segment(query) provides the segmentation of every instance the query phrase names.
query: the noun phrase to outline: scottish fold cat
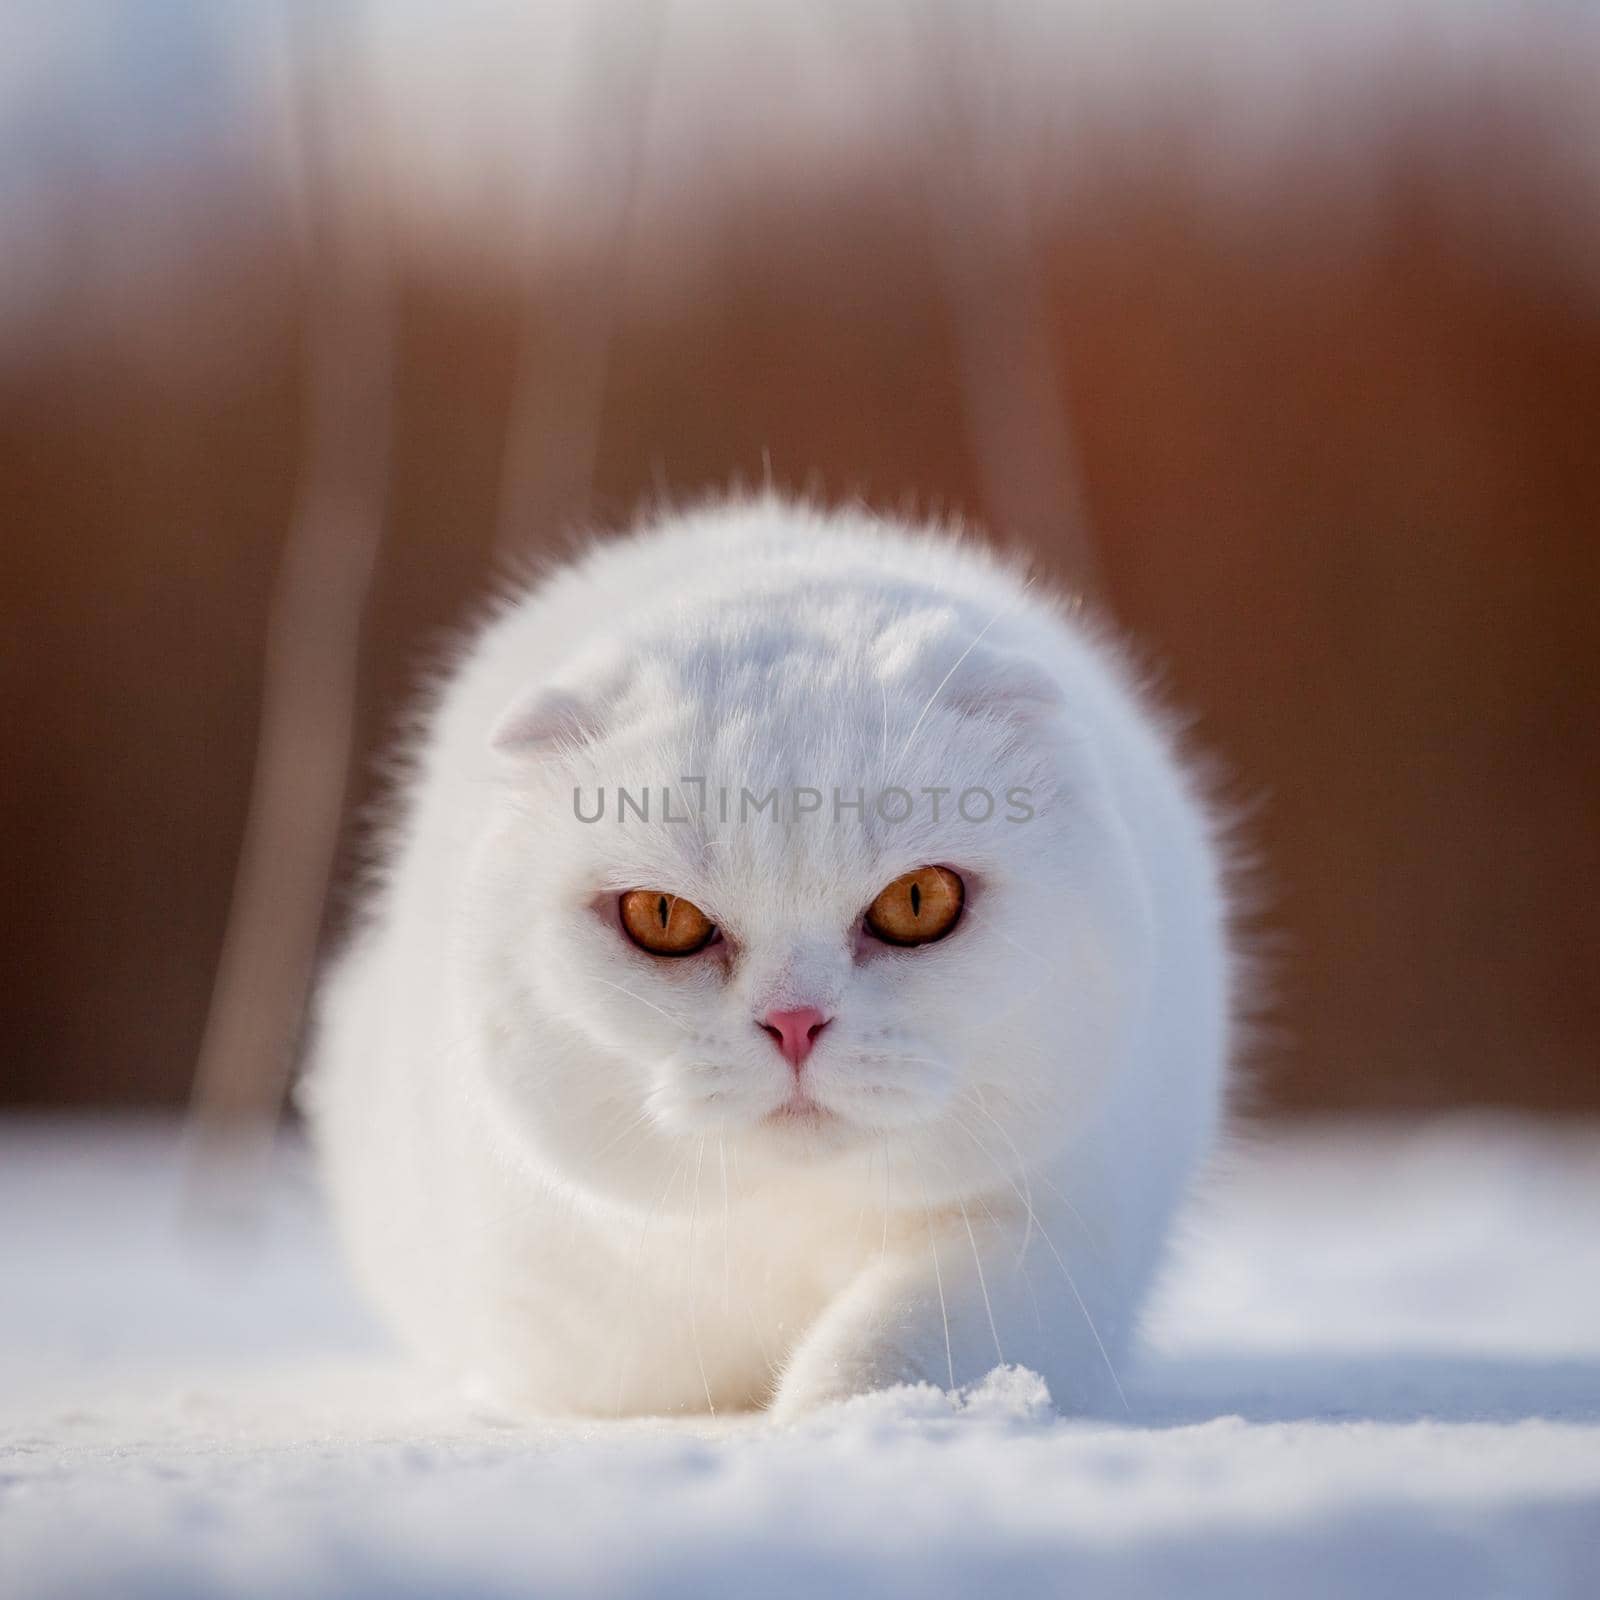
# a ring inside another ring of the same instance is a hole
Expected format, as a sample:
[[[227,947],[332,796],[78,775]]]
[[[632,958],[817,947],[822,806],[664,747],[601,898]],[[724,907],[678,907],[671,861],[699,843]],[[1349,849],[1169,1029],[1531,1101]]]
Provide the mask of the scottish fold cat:
[[[1234,1046],[1237,980],[1220,832],[1168,729],[1107,640],[975,542],[850,511],[831,513],[768,495],[666,517],[505,598],[461,648],[418,726],[364,916],[319,997],[312,1068],[301,1091],[352,1262],[413,1349],[521,1409],[591,1415],[769,1409],[782,1416],[905,1380],[963,1386],[1004,1361],[1038,1370],[1065,1409],[1116,1407],[1118,1367],[1180,1198],[1217,1135]]]

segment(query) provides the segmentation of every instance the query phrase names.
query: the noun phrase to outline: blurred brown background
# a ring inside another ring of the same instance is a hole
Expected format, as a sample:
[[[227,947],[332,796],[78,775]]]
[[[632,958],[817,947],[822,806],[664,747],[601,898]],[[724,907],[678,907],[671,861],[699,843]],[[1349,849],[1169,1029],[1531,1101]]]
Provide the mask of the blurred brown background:
[[[1001,130],[1017,211],[922,136],[818,140],[803,162],[705,173],[688,228],[650,183],[620,229],[530,249],[516,229],[405,213],[385,238],[394,316],[394,433],[384,538],[361,649],[362,775],[428,653],[492,576],[513,397],[599,394],[592,475],[562,461],[529,489],[526,543],[555,545],[572,520],[621,525],[642,502],[762,478],[880,505],[956,509],[1035,549],[1045,567],[1073,583],[1063,461],[1074,458],[1105,594],[1249,798],[1279,938],[1279,1035],[1262,1069],[1277,1108],[1424,1107],[1475,1101],[1600,1109],[1598,647],[1600,643],[1600,180],[1590,100],[1599,54],[1550,30],[1443,74],[1424,41],[1384,78],[1355,178],[1340,119],[1365,73],[1345,66],[1345,100],[1310,97],[1245,180],[1222,184],[1208,160],[1220,114],[1202,93],[1079,118],[1068,137]],[[0,569],[5,739],[0,1099],[17,1105],[174,1102],[189,1088],[241,835],[256,731],[267,601],[299,471],[307,385],[304,322],[319,266],[284,189],[241,136],[183,155],[51,166],[29,239],[33,277],[0,305]],[[994,397],[1025,469],[1013,477],[993,449]],[[211,55],[185,76],[227,122]]]

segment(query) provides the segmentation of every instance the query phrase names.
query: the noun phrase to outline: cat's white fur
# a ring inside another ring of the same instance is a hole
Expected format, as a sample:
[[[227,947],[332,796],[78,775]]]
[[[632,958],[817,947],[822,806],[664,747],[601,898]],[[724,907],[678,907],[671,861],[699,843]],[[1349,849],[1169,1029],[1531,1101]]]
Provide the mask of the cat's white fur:
[[[1221,851],[1197,786],[1116,656],[1063,608],[971,542],[764,497],[675,517],[593,551],[501,607],[447,675],[420,736],[383,871],[360,929],[323,990],[307,1104],[349,1249],[365,1282],[413,1346],[521,1407],[607,1415],[769,1406],[782,1414],[906,1379],[965,1384],[1004,1360],[1037,1369],[1064,1407],[1101,1407],[1181,1194],[1216,1136],[1228,1072],[1235,981]],[[969,897],[961,923],[943,941],[904,951],[865,936],[862,911],[891,879],[927,862],[962,873]],[[684,894],[721,926],[723,941],[684,960],[646,955],[621,934],[615,897],[632,886]],[[833,1018],[804,1068],[829,1118],[774,1117],[795,1079],[758,1018],[780,1006],[814,1005]],[[802,787],[830,798],[797,821],[738,815],[739,796]],[[907,822],[885,823],[872,799],[894,785],[919,801]],[[650,821],[616,819],[616,788],[654,792]],[[996,796],[994,816],[968,822],[954,807],[968,787]],[[832,790],[869,805],[832,814]]]

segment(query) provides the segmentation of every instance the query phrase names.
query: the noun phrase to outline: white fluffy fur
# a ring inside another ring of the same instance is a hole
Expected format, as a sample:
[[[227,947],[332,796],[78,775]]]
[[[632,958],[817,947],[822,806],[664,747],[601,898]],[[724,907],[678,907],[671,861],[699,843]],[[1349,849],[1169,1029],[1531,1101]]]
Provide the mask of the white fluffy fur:
[[[362,1277],[413,1346],[524,1408],[600,1415],[770,1406],[780,1414],[906,1379],[965,1384],[1003,1360],[1036,1368],[1065,1407],[1101,1407],[1179,1198],[1217,1132],[1230,1052],[1233,974],[1220,849],[1197,787],[1109,649],[978,546],[848,513],[830,515],[768,497],[680,517],[603,546],[502,607],[446,679],[420,742],[382,882],[323,995],[308,1105],[348,1245]],[[950,789],[937,824],[925,796],[908,823],[815,816],[688,823],[579,822],[572,791],[675,785],[675,811],[693,806],[687,775],[732,788]],[[970,896],[961,924],[941,943],[900,951],[862,936],[862,910],[886,883],[924,862],[959,870]],[[617,891],[666,887],[704,907],[726,938],[700,956],[668,961],[637,950],[618,930]],[[769,1120],[791,1091],[790,1069],[755,1021],[771,1005],[812,1003],[834,1016],[805,1069],[828,1121]],[[965,787],[1031,790],[1032,821],[963,822],[952,800]]]

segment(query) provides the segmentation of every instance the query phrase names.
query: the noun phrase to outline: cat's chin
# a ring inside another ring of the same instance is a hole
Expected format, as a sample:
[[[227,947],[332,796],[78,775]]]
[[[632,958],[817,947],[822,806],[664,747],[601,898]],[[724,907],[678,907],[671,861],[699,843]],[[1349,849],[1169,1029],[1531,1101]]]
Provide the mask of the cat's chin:
[[[807,1097],[793,1096],[781,1104],[762,1119],[764,1125],[790,1126],[820,1128],[843,1121],[836,1113]]]
[[[842,1149],[859,1141],[863,1131],[841,1114],[808,1097],[794,1096],[779,1105],[759,1119],[753,1130],[758,1139],[769,1148],[795,1152],[830,1152]]]

